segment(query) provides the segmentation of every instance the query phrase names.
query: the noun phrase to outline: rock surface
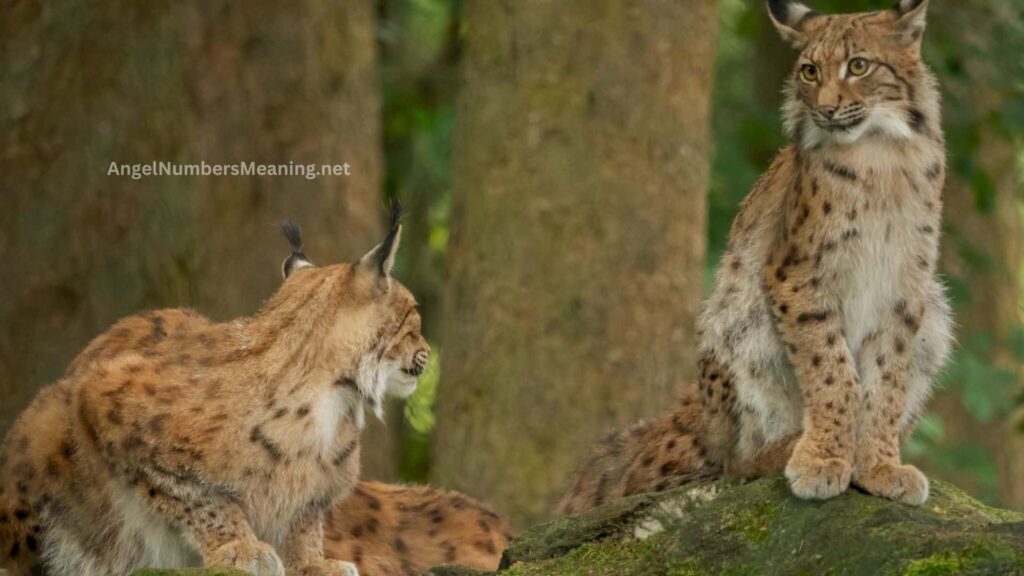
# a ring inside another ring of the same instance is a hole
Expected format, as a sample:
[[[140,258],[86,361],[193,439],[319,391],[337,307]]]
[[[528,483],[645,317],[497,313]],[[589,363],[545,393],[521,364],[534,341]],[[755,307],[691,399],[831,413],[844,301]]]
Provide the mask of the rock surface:
[[[931,497],[923,507],[915,508],[869,496],[852,489],[836,499],[823,502],[801,501],[791,496],[784,480],[776,477],[738,485],[720,481],[690,485],[664,493],[642,495],[614,502],[589,512],[539,525],[514,540],[506,552],[500,576],[719,576],[744,575],[799,576],[901,576],[1024,575],[1024,514],[987,507],[950,485],[933,480]],[[134,576],[236,576],[243,573],[222,569],[199,570],[143,570]],[[482,576],[486,573],[455,566],[433,568],[430,576]]]
[[[799,575],[932,576],[947,575],[1024,575],[1024,514],[989,508],[948,484],[933,481],[931,498],[923,507],[915,508],[869,496],[852,489],[837,499],[823,502],[801,501],[791,496],[783,478],[760,480],[741,485],[717,482],[685,486],[674,491],[632,497],[574,517],[561,519],[535,527],[515,540],[505,555],[503,576],[607,576]],[[441,567],[433,570],[432,576],[463,576],[474,573]]]

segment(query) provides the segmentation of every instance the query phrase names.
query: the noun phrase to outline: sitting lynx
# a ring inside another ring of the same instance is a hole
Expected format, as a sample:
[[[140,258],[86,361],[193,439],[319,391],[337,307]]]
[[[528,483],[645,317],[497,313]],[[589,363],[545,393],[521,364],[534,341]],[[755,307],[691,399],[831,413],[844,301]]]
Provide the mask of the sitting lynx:
[[[787,85],[784,120],[794,144],[782,151],[745,200],[735,220],[714,287],[698,321],[701,364],[699,387],[686,392],[679,412],[641,424],[602,446],[592,461],[577,473],[561,507],[566,512],[587,508],[607,498],[666,487],[688,474],[715,473],[750,476],[784,472],[794,493],[802,498],[821,499],[836,496],[852,483],[873,494],[914,505],[926,501],[929,481],[915,467],[901,463],[899,441],[914,427],[952,342],[950,309],[936,273],[945,160],[936,83],[919,56],[928,0],[901,0],[891,10],[825,17],[794,1],[771,0],[768,11],[782,36],[802,51]]]
[[[429,568],[444,564],[456,564],[480,570],[493,571],[498,568],[502,554],[512,537],[506,521],[484,505],[464,495],[423,486],[388,485],[375,482],[360,482],[352,495],[335,505],[326,517],[324,550],[326,557],[350,561],[357,565],[361,576],[413,576],[425,573]]]
[[[0,565],[20,576],[40,570],[55,576],[126,575],[142,566],[230,565],[260,576],[294,574],[326,576],[357,575],[354,564],[323,557],[323,517],[334,501],[352,492],[359,472],[359,436],[365,402],[379,412],[382,396],[410,394],[429,354],[412,294],[390,276],[400,236],[399,209],[395,206],[387,239],[358,262],[317,268],[303,255],[297,228],[285,227],[294,249],[284,266],[286,282],[255,316],[218,325],[189,310],[164,310],[123,319],[88,345],[59,382],[42,390],[7,435],[0,462]]]

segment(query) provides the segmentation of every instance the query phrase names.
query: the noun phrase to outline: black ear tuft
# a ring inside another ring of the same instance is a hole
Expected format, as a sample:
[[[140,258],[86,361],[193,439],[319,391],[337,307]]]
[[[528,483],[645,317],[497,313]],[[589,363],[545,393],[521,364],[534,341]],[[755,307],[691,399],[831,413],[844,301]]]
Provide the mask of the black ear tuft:
[[[390,264],[393,264],[393,259],[394,245],[399,236],[401,225],[402,207],[400,202],[397,198],[393,198],[389,204],[388,209],[388,232],[377,253],[377,266],[380,274],[386,276],[390,274]]]
[[[281,228],[283,233],[291,246],[293,253],[301,253],[303,248],[303,243],[301,237],[301,230],[298,225],[289,220],[285,220],[281,222]]]
[[[791,0],[768,0],[768,9],[775,20],[784,24],[788,24],[788,20],[787,16],[788,12],[788,6]]]
[[[286,259],[282,265],[282,275],[286,280],[297,268],[312,267],[313,263],[306,257],[303,251],[303,245],[300,227],[289,220],[284,220],[281,224],[281,228],[292,249],[292,254]]]

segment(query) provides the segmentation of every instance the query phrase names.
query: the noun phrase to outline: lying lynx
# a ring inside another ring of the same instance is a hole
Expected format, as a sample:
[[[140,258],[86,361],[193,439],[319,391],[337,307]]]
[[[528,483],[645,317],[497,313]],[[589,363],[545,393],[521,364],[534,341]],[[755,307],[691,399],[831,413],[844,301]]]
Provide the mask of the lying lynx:
[[[294,252],[284,264],[286,282],[255,316],[218,324],[188,310],[166,310],[125,318],[90,343],[59,382],[42,390],[7,435],[0,462],[0,562],[15,576],[27,575],[39,569],[56,576],[126,575],[143,566],[230,565],[261,576],[291,574],[335,576],[358,574],[353,564],[323,557],[323,519],[333,502],[351,493],[359,475],[359,435],[365,403],[379,412],[384,395],[408,396],[427,363],[429,347],[420,333],[420,320],[412,294],[390,276],[401,232],[396,204],[386,240],[356,263],[317,268],[303,255],[297,228],[286,227]]]
[[[497,569],[503,552],[512,536],[506,521],[484,505],[464,495],[423,486],[388,485],[376,482],[360,482],[352,495],[334,506],[325,520],[325,556],[355,563],[361,576],[412,576],[422,574],[432,567],[444,564],[456,564],[480,570],[493,571]]]
[[[936,82],[919,56],[928,0],[903,0],[887,11],[825,16],[793,1],[771,0],[768,10],[781,35],[802,51],[787,85],[783,119],[794,144],[781,152],[745,200],[733,224],[727,250],[697,325],[702,358],[699,388],[688,391],[678,412],[639,425],[606,443],[576,476],[561,505],[566,512],[587,508],[607,498],[667,487],[688,474],[715,473],[748,476],[785,472],[793,492],[802,498],[825,499],[843,492],[851,482],[870,493],[910,504],[922,504],[928,496],[928,481],[915,467],[901,463],[899,441],[914,427],[952,342],[950,309],[936,273],[945,160]]]

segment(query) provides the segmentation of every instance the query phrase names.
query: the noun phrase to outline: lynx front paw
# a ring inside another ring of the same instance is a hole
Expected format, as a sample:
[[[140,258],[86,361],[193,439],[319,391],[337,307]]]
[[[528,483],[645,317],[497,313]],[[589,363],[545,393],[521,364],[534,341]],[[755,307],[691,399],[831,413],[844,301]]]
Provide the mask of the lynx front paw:
[[[218,565],[235,567],[247,571],[255,576],[284,576],[285,572],[281,561],[272,547],[265,543],[256,541],[237,540],[224,545],[216,549],[206,561],[206,565]]]
[[[338,560],[321,560],[306,566],[299,570],[296,576],[360,576],[356,566],[349,562]]]
[[[794,495],[803,499],[816,499],[820,500],[832,498],[844,492],[849,486],[853,467],[845,460],[838,458],[819,458],[802,449],[798,446],[786,467],[785,474]]]
[[[869,493],[907,504],[917,506],[922,504],[928,499],[929,483],[925,475],[912,465],[881,464],[867,471],[858,473],[853,483]]]

